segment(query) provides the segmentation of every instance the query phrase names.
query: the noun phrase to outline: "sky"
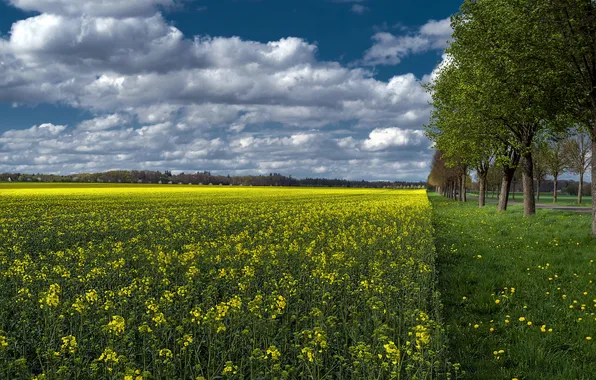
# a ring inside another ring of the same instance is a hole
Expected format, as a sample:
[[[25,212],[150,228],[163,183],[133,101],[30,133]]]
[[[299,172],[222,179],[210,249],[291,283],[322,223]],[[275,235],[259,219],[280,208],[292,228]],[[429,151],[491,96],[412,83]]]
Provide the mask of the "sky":
[[[235,175],[279,173],[300,178],[317,177],[375,180],[427,180],[432,153],[429,142],[422,131],[430,116],[429,96],[422,87],[436,72],[451,34],[449,17],[458,10],[461,0],[17,0],[0,0],[0,172],[53,173],[63,174],[124,169],[170,170],[176,172],[210,171],[214,173]]]

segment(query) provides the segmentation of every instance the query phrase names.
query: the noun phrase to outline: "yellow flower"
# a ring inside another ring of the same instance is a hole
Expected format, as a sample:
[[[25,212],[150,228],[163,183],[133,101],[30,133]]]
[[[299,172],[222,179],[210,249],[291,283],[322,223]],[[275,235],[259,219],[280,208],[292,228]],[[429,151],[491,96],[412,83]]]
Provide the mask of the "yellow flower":
[[[75,337],[71,335],[69,335],[61,338],[63,343],[61,347],[61,351],[63,352],[67,352],[71,354],[74,354],[76,350],[77,346],[77,342]]]
[[[98,299],[98,295],[96,290],[93,289],[86,292],[85,297],[86,301],[92,304],[96,302]]]
[[[279,360],[280,356],[280,353],[276,346],[270,346],[266,351],[266,355],[270,355],[272,360]]]
[[[172,351],[166,348],[159,350],[159,356],[161,357],[172,358],[173,356]]]
[[[112,321],[109,322],[106,327],[108,331],[109,331],[115,334],[115,335],[119,335],[123,333],[125,328],[125,321],[123,317],[118,315],[114,315],[112,318]]]
[[[42,309],[46,306],[51,308],[56,307],[59,303],[59,296],[61,292],[60,284],[51,284],[48,291],[43,293],[41,298],[39,299],[40,305]]]
[[[301,352],[304,356],[305,354],[308,361],[313,362],[314,360],[314,354],[313,350],[309,347],[305,347],[301,349]]]
[[[393,365],[397,365],[399,362],[401,353],[393,341],[389,341],[388,343],[383,346],[385,348],[386,354],[387,359],[391,361]]]

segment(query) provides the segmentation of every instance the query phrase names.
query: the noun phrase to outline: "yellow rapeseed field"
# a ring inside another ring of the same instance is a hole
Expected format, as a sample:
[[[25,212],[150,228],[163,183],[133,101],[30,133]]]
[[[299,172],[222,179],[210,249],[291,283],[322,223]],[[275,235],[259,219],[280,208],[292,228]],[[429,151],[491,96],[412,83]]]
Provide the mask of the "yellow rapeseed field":
[[[438,320],[439,299],[435,287],[435,267],[430,205],[424,191],[395,190],[252,188],[177,185],[149,186],[3,186],[0,191],[0,379],[231,379],[336,378],[341,379],[434,378],[446,373],[443,330]]]

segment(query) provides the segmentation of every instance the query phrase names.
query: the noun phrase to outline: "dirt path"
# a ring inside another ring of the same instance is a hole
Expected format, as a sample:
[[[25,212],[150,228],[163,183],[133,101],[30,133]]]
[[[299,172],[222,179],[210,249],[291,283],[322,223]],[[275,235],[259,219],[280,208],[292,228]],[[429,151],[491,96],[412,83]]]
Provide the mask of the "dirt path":
[[[554,204],[536,204],[536,208],[557,210],[562,211],[574,212],[583,213],[592,213],[592,209],[587,207],[569,206],[562,206]],[[522,202],[513,201],[509,200],[508,205],[523,205]],[[498,203],[499,200],[486,198],[487,203]],[[473,200],[477,201],[479,197],[468,195],[467,198],[469,200]]]

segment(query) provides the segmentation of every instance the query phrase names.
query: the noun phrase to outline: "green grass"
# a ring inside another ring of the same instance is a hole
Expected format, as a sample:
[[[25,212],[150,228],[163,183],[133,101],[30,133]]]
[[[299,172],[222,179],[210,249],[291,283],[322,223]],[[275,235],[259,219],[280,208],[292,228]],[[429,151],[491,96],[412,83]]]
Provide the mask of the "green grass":
[[[444,306],[443,310],[452,361],[460,363],[470,379],[593,379],[596,373],[596,284],[592,282],[596,276],[596,241],[590,237],[590,215],[538,209],[536,217],[522,218],[522,206],[513,206],[505,213],[497,213],[493,207],[480,209],[471,202],[463,203],[452,202],[436,195],[431,195],[434,213],[440,289]]]
[[[577,200],[577,195],[567,195],[559,194],[557,198],[556,204],[562,206],[570,206],[587,207],[591,207],[591,196],[583,196],[582,203],[578,205]],[[544,192],[540,194],[540,199],[536,201],[539,204],[553,204],[553,197],[552,193],[544,193]],[[523,202],[523,192],[516,192],[514,198],[511,192],[509,197],[510,201]],[[496,192],[494,196],[493,196],[492,192],[487,193],[487,198],[492,199],[498,199]],[[477,192],[470,192],[469,195],[473,196],[477,196]]]

